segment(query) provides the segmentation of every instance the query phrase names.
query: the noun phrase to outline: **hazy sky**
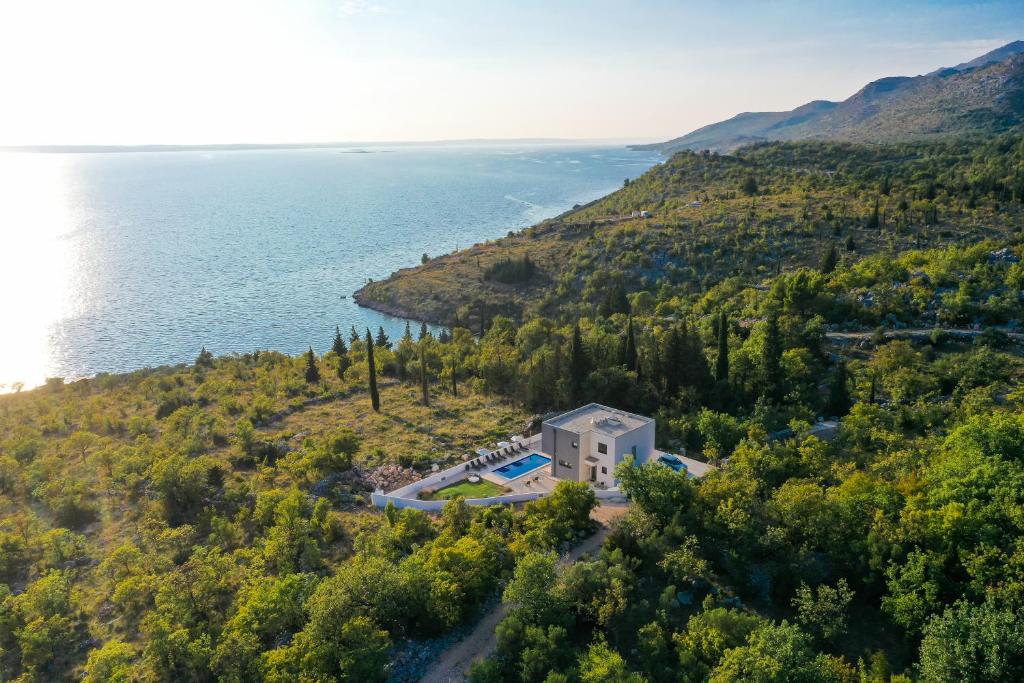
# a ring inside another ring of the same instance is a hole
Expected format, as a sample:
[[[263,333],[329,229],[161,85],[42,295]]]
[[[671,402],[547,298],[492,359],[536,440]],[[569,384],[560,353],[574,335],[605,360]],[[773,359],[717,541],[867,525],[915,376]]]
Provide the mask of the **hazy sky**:
[[[0,144],[122,144],[540,137],[664,139],[745,110],[787,109],[812,99],[844,99],[869,80],[887,75],[913,75],[965,60],[1024,35],[1024,0],[973,2],[859,0],[855,2],[778,0],[701,2],[638,1],[467,0],[1,0],[0,15]]]

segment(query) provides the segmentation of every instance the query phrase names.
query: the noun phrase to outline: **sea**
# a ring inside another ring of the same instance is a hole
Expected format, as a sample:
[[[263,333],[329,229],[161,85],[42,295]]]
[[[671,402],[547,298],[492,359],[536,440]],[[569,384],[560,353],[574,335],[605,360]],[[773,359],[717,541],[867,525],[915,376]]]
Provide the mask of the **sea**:
[[[32,387],[53,376],[71,380],[97,374],[192,361],[203,346],[217,355],[271,349],[291,353],[328,350],[336,325],[344,331],[384,328],[392,337],[401,334],[406,321],[356,306],[351,294],[370,279],[381,279],[398,269],[520,229],[611,192],[662,160],[656,153],[629,151],[623,145],[509,143],[501,144],[401,145],[345,148],[91,153],[0,153],[0,357],[0,392]]]

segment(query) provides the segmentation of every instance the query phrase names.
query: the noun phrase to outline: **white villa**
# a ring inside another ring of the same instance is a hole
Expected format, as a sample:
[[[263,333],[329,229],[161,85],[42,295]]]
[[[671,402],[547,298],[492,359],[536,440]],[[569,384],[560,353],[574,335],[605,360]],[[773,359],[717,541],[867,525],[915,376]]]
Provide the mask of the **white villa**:
[[[654,450],[655,428],[654,419],[592,403],[547,420],[542,424],[541,453],[551,458],[551,475],[559,479],[590,482],[605,487],[614,487],[614,468],[629,454],[639,463],[646,462],[658,453]]]
[[[710,465],[688,457],[655,450],[655,419],[592,403],[548,419],[541,424],[541,433],[528,437],[513,437],[511,442],[501,442],[495,450],[479,449],[475,456],[464,456],[465,462],[445,470],[431,474],[416,482],[387,493],[380,489],[371,496],[375,504],[383,506],[390,502],[399,507],[415,507],[426,510],[440,510],[446,502],[434,496],[447,488],[467,485],[491,487],[481,498],[466,497],[469,505],[483,505],[524,502],[547,495],[561,479],[589,483],[599,498],[622,498],[614,474],[616,466],[629,456],[638,463],[657,462],[689,477],[702,477],[714,468]]]

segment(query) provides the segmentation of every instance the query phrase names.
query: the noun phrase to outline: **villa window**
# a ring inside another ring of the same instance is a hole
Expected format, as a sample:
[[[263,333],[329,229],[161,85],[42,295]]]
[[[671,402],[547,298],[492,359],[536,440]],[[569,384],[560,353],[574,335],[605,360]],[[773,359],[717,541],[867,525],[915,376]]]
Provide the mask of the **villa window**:
[[[607,444],[599,442],[598,443],[598,452],[601,454],[607,454],[608,452],[608,448]]]
[[[576,441],[572,441],[571,446],[572,444],[572,448],[578,448],[579,446],[578,442]]]
[[[601,468],[601,473],[603,474],[607,474],[607,467],[603,466]]]

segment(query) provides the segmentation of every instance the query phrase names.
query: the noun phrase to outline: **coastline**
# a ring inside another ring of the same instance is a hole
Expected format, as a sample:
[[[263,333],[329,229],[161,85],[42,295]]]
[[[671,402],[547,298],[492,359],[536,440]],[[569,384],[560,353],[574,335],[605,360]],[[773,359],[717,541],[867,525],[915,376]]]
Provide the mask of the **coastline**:
[[[351,294],[352,299],[358,306],[394,317],[441,326],[447,326],[449,323],[438,318],[417,315],[408,310],[398,306],[386,304],[366,297],[364,293],[368,285],[365,285]]]

